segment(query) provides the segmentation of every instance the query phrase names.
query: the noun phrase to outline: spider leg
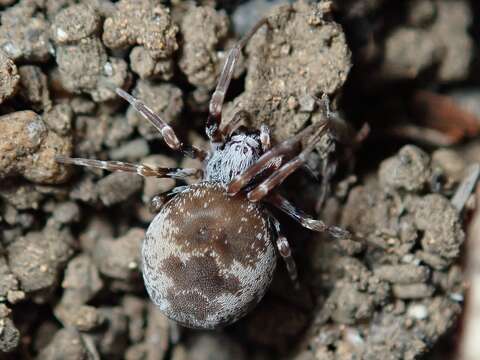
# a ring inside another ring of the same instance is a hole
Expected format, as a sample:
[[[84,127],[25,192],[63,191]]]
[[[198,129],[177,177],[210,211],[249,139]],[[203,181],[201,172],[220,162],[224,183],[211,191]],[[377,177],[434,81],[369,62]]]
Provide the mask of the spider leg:
[[[152,214],[156,214],[160,211],[163,206],[167,201],[169,196],[169,192],[165,192],[153,196],[150,200],[150,204],[149,209]]]
[[[159,212],[165,203],[173,196],[180,192],[181,192],[187,188],[189,187],[187,186],[179,186],[170,190],[154,195],[150,200],[150,205],[149,209],[151,213],[155,214]]]
[[[279,169],[262,182],[252,190],[247,193],[247,196],[250,201],[255,202],[259,201],[271,192],[276,187],[282,183],[286,178],[299,168],[306,162],[308,154],[312,151],[327,127],[326,123],[316,131],[303,150],[299,154],[279,168]]]
[[[335,238],[344,239],[348,239],[352,237],[348,231],[336,226],[330,226],[326,224],[321,220],[315,219],[301,210],[297,208],[281,195],[276,193],[273,193],[266,197],[266,201],[270,203],[294,219],[304,227],[314,231],[321,232],[326,232],[330,235]]]
[[[335,150],[335,143],[333,138],[327,138],[328,142],[323,150],[323,156],[321,168],[321,175],[322,177],[320,187],[320,193],[315,208],[318,212],[322,208],[331,190],[331,182],[336,172],[338,165],[338,160],[332,157]]]
[[[262,147],[263,152],[266,152],[271,149],[271,142],[270,131],[269,127],[265,124],[262,124],[260,127],[260,139]]]
[[[212,143],[218,143],[223,141],[224,135],[221,130],[220,126],[221,122],[221,114],[225,96],[232,78],[235,66],[240,56],[242,48],[261,26],[267,23],[267,18],[262,18],[246,35],[238,42],[234,46],[229,52],[223,67],[221,73],[218,83],[209,103],[209,113],[206,125],[206,133]]]
[[[226,136],[228,137],[232,136],[235,131],[240,127],[242,121],[244,121],[248,123],[250,116],[250,115],[247,111],[243,110],[239,110],[239,111],[235,113],[233,117],[228,124],[221,128],[221,133]]]
[[[272,215],[270,217],[274,227],[276,231],[277,236],[276,245],[280,255],[283,259],[285,263],[289,276],[291,280],[294,285],[295,289],[299,289],[298,274],[296,265],[295,261],[292,256],[291,251],[289,243],[286,237],[281,233],[280,224],[278,220]]]
[[[116,161],[105,161],[92,159],[78,158],[73,158],[61,156],[56,156],[56,162],[64,164],[70,164],[88,167],[91,167],[103,169],[110,171],[126,172],[135,173],[144,177],[151,177],[166,178],[183,179],[192,176],[201,178],[202,170],[198,169],[188,168],[180,169],[182,168],[165,168],[153,167],[142,164],[134,164]]]
[[[337,169],[338,163],[327,158],[324,162],[322,166],[322,179],[320,185],[320,192],[316,207],[318,210],[322,209],[329,194],[331,190],[331,181],[335,174]]]
[[[207,155],[205,151],[193,146],[184,146],[179,140],[172,127],[167,124],[160,116],[156,114],[144,103],[120,88],[116,88],[116,93],[131,105],[160,132],[165,142],[171,149],[181,151],[190,157],[204,159]]]
[[[309,126],[294,136],[283,141],[266,152],[253,164],[241,174],[234,178],[227,186],[227,193],[230,195],[234,195],[241,191],[257,174],[261,173],[268,164],[275,158],[282,158],[296,151],[300,145],[302,140],[306,139],[313,133],[318,132],[322,133],[327,129],[328,121],[323,122],[318,122]],[[314,142],[311,147],[313,148]]]

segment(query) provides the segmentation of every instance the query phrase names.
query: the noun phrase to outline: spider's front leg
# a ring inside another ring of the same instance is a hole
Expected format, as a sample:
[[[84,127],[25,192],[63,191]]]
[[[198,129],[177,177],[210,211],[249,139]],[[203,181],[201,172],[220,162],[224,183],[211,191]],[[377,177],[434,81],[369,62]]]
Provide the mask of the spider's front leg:
[[[219,143],[223,142],[225,133],[221,130],[221,115],[225,97],[227,91],[232,78],[235,66],[241,54],[241,50],[260,27],[267,23],[267,19],[263,18],[237,43],[235,45],[229,52],[223,67],[218,83],[210,101],[209,108],[209,113],[206,125],[206,133],[212,143]]]
[[[328,122],[324,122],[315,132],[303,150],[296,156],[282,166],[252,190],[247,193],[247,196],[250,201],[256,202],[261,200],[267,195],[276,187],[282,183],[285,179],[299,168],[306,163],[308,155],[311,153],[323,134],[328,128]]]
[[[286,157],[290,157],[297,152],[302,142],[313,134],[316,142],[318,136],[326,130],[328,126],[328,121],[315,123],[309,126],[291,138],[285,140],[264,153],[259,159],[241,174],[234,178],[227,186],[227,193],[232,196],[240,192],[243,188],[247,186],[252,179],[263,171],[272,161],[281,160]]]
[[[180,141],[176,135],[172,127],[167,124],[160,116],[153,112],[145,103],[119,88],[117,88],[116,91],[118,95],[124,99],[131,105],[160,132],[165,142],[171,149],[181,151],[186,155],[193,158],[198,158],[202,161],[208,154],[203,150],[193,146],[186,146],[182,143]]]
[[[187,168],[173,168],[153,167],[143,164],[137,164],[115,161],[107,161],[82,158],[73,158],[62,156],[56,156],[55,160],[59,163],[67,164],[104,169],[110,171],[135,173],[141,176],[146,177],[171,178],[176,179],[183,179],[189,177],[201,178],[203,172],[201,169]]]

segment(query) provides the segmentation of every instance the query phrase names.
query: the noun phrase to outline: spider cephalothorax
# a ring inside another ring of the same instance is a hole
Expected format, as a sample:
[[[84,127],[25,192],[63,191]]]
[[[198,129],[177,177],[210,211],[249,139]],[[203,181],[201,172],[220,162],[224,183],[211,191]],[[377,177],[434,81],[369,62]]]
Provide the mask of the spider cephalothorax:
[[[225,143],[218,147],[205,159],[204,174],[205,180],[219,182],[226,186],[233,180],[235,176],[242,174],[245,170],[258,160],[263,151],[262,145],[258,134],[239,133],[234,135]]]
[[[171,127],[139,100],[118,88],[117,92],[158,129],[169,147],[202,160],[204,164],[203,170],[192,169],[158,168],[139,164],[76,158],[58,157],[57,162],[95,167],[115,171],[133,172],[146,177],[169,177],[178,179],[194,176],[200,179],[197,184],[177,187],[167,193],[156,196],[152,202],[158,213],[148,228],[142,247],[143,273],[146,288],[151,298],[167,316],[188,327],[201,328],[214,328],[226,325],[240,318],[262,298],[271,281],[277,259],[275,244],[280,256],[284,259],[291,279],[297,285],[297,272],[287,239],[282,235],[279,222],[264,205],[274,206],[292,217],[305,227],[315,231],[326,231],[336,237],[349,237],[348,232],[313,218],[299,210],[274,190],[291,174],[305,163],[307,156],[329,128],[328,111],[323,120],[309,126],[293,137],[272,147],[268,127],[263,125],[259,130],[249,130],[237,126],[238,115],[225,127],[221,127],[221,113],[225,94],[229,85],[235,64],[245,43],[267,20],[263,19],[229,52],[216,89],[211,99],[206,131],[211,143],[210,151],[184,146],[179,140]]]

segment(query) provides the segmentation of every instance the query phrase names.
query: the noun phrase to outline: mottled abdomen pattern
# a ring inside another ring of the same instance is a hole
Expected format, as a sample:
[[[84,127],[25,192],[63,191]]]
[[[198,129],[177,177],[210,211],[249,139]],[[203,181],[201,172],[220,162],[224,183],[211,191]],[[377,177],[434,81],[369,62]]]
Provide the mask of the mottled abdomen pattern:
[[[272,279],[276,263],[276,255],[273,244],[273,237],[268,218],[260,205],[249,202],[242,194],[230,198],[220,184],[211,182],[202,182],[191,186],[167,202],[148,228],[145,240],[142,247],[143,265],[143,276],[148,293],[152,299],[168,317],[188,327],[210,329],[225,326],[243,316],[260,301]]]

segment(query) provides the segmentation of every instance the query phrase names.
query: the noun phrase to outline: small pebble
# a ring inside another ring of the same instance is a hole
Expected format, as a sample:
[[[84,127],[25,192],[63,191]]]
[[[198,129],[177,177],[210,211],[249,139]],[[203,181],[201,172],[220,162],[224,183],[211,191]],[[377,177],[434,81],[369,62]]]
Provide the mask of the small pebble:
[[[105,319],[102,313],[98,311],[95,307],[87,305],[66,305],[61,303],[55,307],[54,312],[57,319],[67,328],[72,327],[80,331],[90,331],[95,329],[104,323]]]
[[[16,349],[19,344],[20,338],[20,332],[15,326],[12,320],[8,317],[0,317],[0,353],[8,353]]]
[[[402,299],[419,299],[431,297],[435,289],[433,286],[427,284],[421,283],[416,284],[394,284],[392,288],[393,293],[395,297]]]
[[[407,310],[407,315],[415,319],[419,320],[423,320],[427,318],[428,316],[428,310],[426,306],[422,304],[418,304],[412,303],[414,304],[410,304]]]
[[[430,273],[428,268],[424,266],[410,265],[384,265],[378,267],[374,269],[374,274],[382,279],[393,283],[404,284],[417,283],[422,282],[426,282],[428,278]]]
[[[15,94],[18,89],[20,79],[20,75],[18,74],[18,70],[14,62],[1,51],[0,52],[0,104]]]
[[[116,239],[100,239],[96,245],[94,252],[94,259],[99,269],[102,274],[115,279],[126,280],[134,280],[138,281],[139,270],[141,262],[140,257],[140,247],[145,234],[145,230],[138,228],[132,228],[123,236]]]
[[[62,303],[67,304],[84,304],[91,300],[103,287],[104,283],[100,276],[98,268],[92,259],[88,254],[80,254],[70,260],[65,271],[64,278],[61,285],[65,289],[62,299]]]
[[[55,155],[70,155],[72,147],[71,137],[61,137],[49,130],[39,115],[31,111],[20,111],[0,116],[0,152],[2,156],[0,159],[0,179],[9,176],[21,175],[32,182],[47,183],[60,183],[65,181],[69,174],[65,167],[58,164],[55,160]]]
[[[142,138],[138,138],[128,142],[121,146],[111,150],[109,153],[109,159],[114,160],[120,160],[128,162],[138,162],[142,158],[146,157],[150,152],[148,144],[146,140]]]
[[[20,288],[28,294],[42,290],[47,291],[53,291],[58,284],[58,280],[63,266],[74,251],[71,246],[73,239],[68,230],[59,230],[47,227],[40,232],[30,232],[23,236],[17,239],[7,247],[7,254],[9,266],[11,271],[18,279],[20,283]]]
[[[404,189],[408,191],[420,191],[426,184],[430,177],[430,161],[429,157],[424,151],[417,147],[412,145],[405,145],[396,156],[385,160],[380,164],[380,168],[378,174],[380,182],[385,186],[397,189]]]
[[[48,110],[52,107],[47,81],[47,76],[45,75],[40,67],[31,65],[24,65],[19,67],[20,83],[19,95],[32,109],[39,112]]]
[[[115,172],[108,175],[102,179],[97,184],[96,189],[100,198],[104,205],[109,206],[122,202],[141,189],[143,184],[143,179],[136,174]]]
[[[72,328],[65,329],[62,329],[56,332],[52,340],[40,353],[38,357],[40,359],[48,360],[69,359],[79,360],[94,359],[93,355],[87,347],[81,334],[76,330]]]
[[[105,20],[103,26],[103,42],[110,48],[114,49],[125,48],[132,45],[141,45],[145,47],[153,58],[157,59],[170,57],[178,48],[178,44],[176,38],[178,28],[171,19],[168,9],[162,5],[151,1],[121,0],[115,4],[116,6],[114,12],[110,14]]]

